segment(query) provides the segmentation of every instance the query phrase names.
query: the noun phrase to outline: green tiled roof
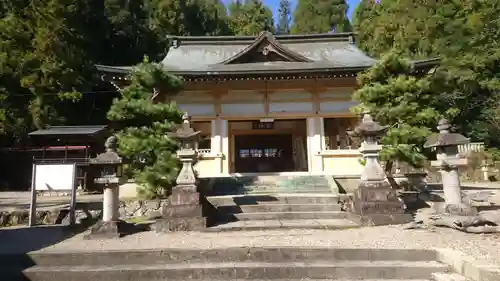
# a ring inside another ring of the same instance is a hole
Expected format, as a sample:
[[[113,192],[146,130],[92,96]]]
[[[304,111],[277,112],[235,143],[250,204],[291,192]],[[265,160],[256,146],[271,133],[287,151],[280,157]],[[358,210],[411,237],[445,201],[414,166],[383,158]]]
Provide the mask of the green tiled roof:
[[[211,75],[226,74],[299,72],[325,71],[330,72],[350,70],[359,71],[371,66],[377,61],[362,52],[354,43],[354,33],[334,33],[307,35],[273,35],[268,32],[264,32],[257,36],[213,36],[191,37],[170,37],[173,43],[167,55],[161,62],[167,70],[177,74],[186,75]],[[257,47],[260,43],[270,45],[273,51],[283,56],[283,61],[254,62],[238,63],[236,59],[250,52],[255,52]],[[127,66],[123,67],[97,65],[99,71],[117,73],[128,73],[131,68]],[[420,63],[428,63],[428,60]]]

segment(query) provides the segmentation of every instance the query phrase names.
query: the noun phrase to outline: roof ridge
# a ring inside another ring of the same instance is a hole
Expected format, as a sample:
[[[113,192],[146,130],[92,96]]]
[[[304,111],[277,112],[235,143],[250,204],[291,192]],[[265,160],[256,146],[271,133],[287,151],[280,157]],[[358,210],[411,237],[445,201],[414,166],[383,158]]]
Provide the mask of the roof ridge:
[[[234,44],[239,41],[239,42],[244,43],[252,42],[256,40],[263,35],[260,33],[259,35],[245,36],[169,36],[167,37],[173,41],[173,46],[179,46],[183,44],[209,43],[226,44]],[[350,42],[354,42],[355,32],[345,32],[343,33],[329,33],[307,34],[294,34],[280,35],[270,34],[278,41],[304,41],[329,40],[341,41]]]

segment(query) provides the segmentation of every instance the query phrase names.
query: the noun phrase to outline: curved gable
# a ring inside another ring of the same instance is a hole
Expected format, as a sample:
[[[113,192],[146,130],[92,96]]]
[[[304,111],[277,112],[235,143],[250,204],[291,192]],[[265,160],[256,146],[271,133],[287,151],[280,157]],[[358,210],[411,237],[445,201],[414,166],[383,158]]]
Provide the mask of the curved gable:
[[[230,64],[235,64],[276,61],[291,62],[311,62],[313,61],[304,56],[289,49],[278,42],[272,34],[266,31],[261,33],[255,40],[254,42],[230,58],[220,63],[225,65]]]

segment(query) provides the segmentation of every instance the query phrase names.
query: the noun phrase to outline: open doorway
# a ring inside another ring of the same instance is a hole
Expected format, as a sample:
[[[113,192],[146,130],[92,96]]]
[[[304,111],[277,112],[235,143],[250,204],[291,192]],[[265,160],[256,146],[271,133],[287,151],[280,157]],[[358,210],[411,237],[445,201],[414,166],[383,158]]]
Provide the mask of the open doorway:
[[[271,124],[256,124],[256,121],[241,121],[231,122],[231,126],[232,149],[231,147],[232,160],[231,171],[234,173],[270,173],[307,171],[307,157],[305,120],[297,119],[295,120],[278,120]]]

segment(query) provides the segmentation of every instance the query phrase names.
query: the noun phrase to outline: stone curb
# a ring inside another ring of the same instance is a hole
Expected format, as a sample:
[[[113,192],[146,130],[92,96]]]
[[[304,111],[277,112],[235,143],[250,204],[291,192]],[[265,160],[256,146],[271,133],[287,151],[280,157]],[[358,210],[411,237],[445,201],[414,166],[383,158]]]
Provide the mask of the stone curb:
[[[436,248],[436,260],[440,262],[448,265],[457,273],[473,281],[500,281],[500,266],[496,266],[479,261],[478,261],[467,255],[461,252],[446,248]]]

